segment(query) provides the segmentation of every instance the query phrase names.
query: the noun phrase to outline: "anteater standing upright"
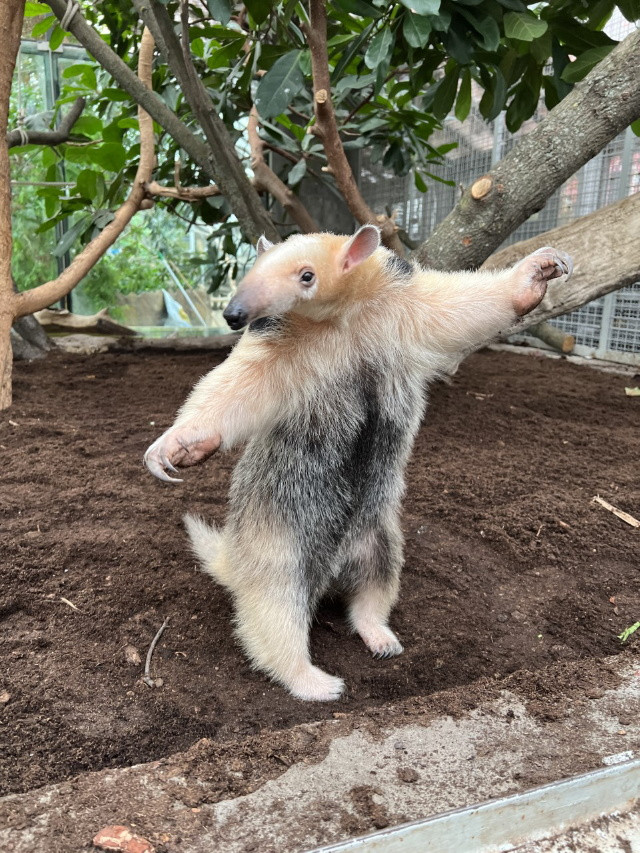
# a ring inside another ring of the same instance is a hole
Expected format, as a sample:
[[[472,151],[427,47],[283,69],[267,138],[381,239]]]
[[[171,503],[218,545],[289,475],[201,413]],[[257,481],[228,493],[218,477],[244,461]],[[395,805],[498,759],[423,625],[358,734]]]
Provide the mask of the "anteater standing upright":
[[[260,238],[256,263],[237,290],[224,315],[232,329],[247,328],[230,357],[198,382],[172,426],[145,452],[148,470],[163,480],[175,482],[166,472],[198,463],[219,448],[248,444],[233,476],[228,520],[222,532],[189,515],[185,520],[194,550],[205,568],[234,597],[238,635],[251,662],[303,700],[332,700],[341,694],[344,682],[312,665],[309,652],[309,627],[317,602],[328,589],[340,591],[347,600],[350,623],[374,655],[384,657],[400,654],[403,647],[386,623],[398,593],[403,556],[399,517],[406,463],[424,410],[425,382],[445,373],[451,363],[497,334],[541,302],[549,279],[571,272],[571,259],[552,248],[540,249],[508,271],[451,274],[429,271],[406,262],[380,246],[379,229],[365,225],[351,238],[327,234],[297,235],[275,246]]]

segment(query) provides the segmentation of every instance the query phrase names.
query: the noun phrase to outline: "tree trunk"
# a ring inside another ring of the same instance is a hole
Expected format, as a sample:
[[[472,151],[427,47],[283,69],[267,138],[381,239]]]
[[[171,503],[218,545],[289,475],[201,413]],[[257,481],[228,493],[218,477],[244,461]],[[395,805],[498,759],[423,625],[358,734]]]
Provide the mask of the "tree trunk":
[[[640,29],[627,37],[574,88],[531,132],[519,139],[511,151],[486,176],[480,177],[464,194],[453,210],[417,251],[417,258],[423,265],[440,270],[471,269],[479,267],[515,229],[534,213],[540,210],[555,190],[640,115],[640,89],[638,73],[638,56],[640,52]]]
[[[7,136],[8,113],[14,68],[20,43],[21,30],[24,13],[24,0],[4,0],[0,5],[0,42],[3,46],[0,50],[0,410],[8,407],[12,402],[11,387],[12,353],[10,334],[13,318],[14,291],[11,270],[12,243],[10,173]]]
[[[539,306],[511,329],[510,334],[571,311],[600,296],[640,280],[640,193],[636,194],[558,228],[549,231],[530,239],[516,243],[492,255],[482,269],[497,269],[509,267],[528,254],[546,245],[562,250],[571,255],[574,261],[574,273],[568,281],[557,279],[550,283],[545,297]]]

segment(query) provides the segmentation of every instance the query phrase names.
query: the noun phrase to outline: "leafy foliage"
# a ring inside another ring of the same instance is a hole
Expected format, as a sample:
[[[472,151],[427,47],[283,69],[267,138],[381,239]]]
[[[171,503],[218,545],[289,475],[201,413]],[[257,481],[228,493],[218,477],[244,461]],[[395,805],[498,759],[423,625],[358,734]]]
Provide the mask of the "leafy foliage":
[[[553,0],[546,3],[511,0],[331,0],[328,4],[328,58],[334,107],[345,149],[367,149],[372,161],[399,177],[414,171],[416,187],[426,192],[446,151],[429,141],[451,111],[462,122],[470,112],[473,91],[480,92],[480,113],[489,121],[505,111],[508,130],[515,131],[535,113],[541,92],[551,109],[616,44],[602,29],[616,7],[613,1]],[[267,149],[278,153],[280,176],[293,188],[310,179],[332,183],[320,141],[310,131],[314,123],[310,55],[303,29],[309,24],[307,4],[293,0],[271,3],[265,0],[192,2],[189,35],[195,67],[248,168],[249,158],[244,131],[250,106],[256,104]],[[48,218],[42,231],[72,214],[74,237],[84,241],[108,221],[108,212],[121,201],[134,173],[138,152],[135,106],[98,66],[85,60],[66,67],[60,106],[82,94],[90,104],[75,130],[74,140],[54,151],[41,152],[46,180],[53,180],[62,160],[75,183],[67,195],[54,186],[39,190]],[[130,0],[84,1],[81,9],[124,61],[134,66],[141,25]],[[238,236],[226,200],[212,197],[188,209],[177,201],[161,202],[169,211],[225,229],[217,245],[230,248]],[[158,127],[158,181],[172,183],[175,159],[182,161],[181,180],[186,186],[209,183],[197,166],[185,160],[174,141]],[[154,70],[154,89],[183,122],[193,127],[197,125],[168,66],[160,60]],[[52,17],[37,20],[33,34],[48,32],[52,48],[61,38]],[[625,0],[617,5],[629,21],[640,16],[640,0]],[[26,14],[41,15],[50,10],[46,3],[29,2]],[[174,20],[179,20],[178,0],[161,0]],[[219,263],[221,282],[231,268],[227,259]]]

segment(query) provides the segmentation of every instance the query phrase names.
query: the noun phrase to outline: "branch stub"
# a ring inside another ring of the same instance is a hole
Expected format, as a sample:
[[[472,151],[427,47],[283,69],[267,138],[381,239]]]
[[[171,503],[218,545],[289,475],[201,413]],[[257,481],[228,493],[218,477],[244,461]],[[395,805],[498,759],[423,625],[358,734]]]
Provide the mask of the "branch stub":
[[[472,186],[470,191],[473,199],[480,200],[484,198],[490,191],[493,185],[493,181],[491,177],[487,176],[483,176],[476,181]]]

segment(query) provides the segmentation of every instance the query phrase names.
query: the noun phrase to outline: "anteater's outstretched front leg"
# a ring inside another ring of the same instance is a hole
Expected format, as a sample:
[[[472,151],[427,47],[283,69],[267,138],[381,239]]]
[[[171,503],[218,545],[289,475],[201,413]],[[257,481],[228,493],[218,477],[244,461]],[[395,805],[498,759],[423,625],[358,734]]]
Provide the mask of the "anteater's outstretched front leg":
[[[473,350],[509,328],[522,316],[533,310],[543,298],[549,281],[560,276],[570,276],[573,266],[571,258],[565,253],[550,247],[544,247],[531,254],[509,270],[445,273],[426,270],[416,276],[416,290],[422,309],[421,334],[425,336],[422,341],[432,350],[449,353],[458,353]]]
[[[177,473],[178,468],[198,464],[220,448],[226,449],[246,440],[270,422],[276,415],[281,406],[282,390],[270,370],[271,354],[268,344],[251,334],[246,333],[226,361],[202,378],[182,407],[173,426],[155,441],[144,454],[144,462],[151,473],[165,482],[181,482],[166,472]]]

